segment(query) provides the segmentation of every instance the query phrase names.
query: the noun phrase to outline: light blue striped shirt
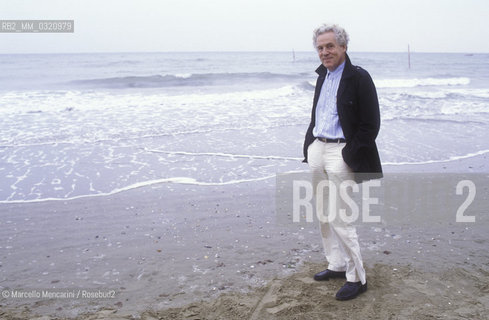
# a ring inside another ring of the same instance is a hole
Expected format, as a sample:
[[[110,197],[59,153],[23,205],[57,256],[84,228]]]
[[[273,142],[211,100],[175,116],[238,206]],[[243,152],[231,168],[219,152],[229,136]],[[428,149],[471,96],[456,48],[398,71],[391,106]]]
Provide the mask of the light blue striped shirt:
[[[326,78],[321,88],[320,94],[316,108],[315,126],[313,130],[313,135],[316,137],[320,137],[333,139],[344,138],[344,135],[339,120],[337,109],[337,92],[345,64],[344,62],[332,72],[328,70]]]

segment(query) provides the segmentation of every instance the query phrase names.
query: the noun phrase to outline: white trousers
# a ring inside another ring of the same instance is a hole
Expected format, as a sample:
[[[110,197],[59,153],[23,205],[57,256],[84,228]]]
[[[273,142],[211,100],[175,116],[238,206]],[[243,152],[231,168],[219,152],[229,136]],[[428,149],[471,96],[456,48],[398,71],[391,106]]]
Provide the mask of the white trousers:
[[[339,197],[339,191],[334,200],[328,188],[323,189],[328,193],[320,195],[316,194],[317,186],[320,182],[330,180],[339,188],[339,182],[346,180],[353,180],[353,174],[351,170],[342,158],[341,150],[346,145],[343,143],[326,143],[316,139],[308,148],[308,162],[311,169],[315,196],[327,197],[328,211],[335,210],[336,219],[320,219],[320,227],[323,245],[326,258],[329,264],[328,269],[334,271],[346,271],[346,281],[366,283],[366,275],[362,260],[358,238],[355,226],[339,219],[339,211],[344,204]],[[332,211],[324,215],[331,217]]]

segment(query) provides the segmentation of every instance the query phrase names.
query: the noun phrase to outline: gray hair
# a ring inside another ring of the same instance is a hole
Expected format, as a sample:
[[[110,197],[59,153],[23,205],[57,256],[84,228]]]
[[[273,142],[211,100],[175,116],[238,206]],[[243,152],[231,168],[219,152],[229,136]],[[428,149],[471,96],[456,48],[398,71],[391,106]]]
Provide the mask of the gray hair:
[[[313,35],[313,44],[315,49],[317,49],[317,40],[318,36],[324,33],[329,32],[334,32],[337,43],[341,46],[343,46],[347,47],[349,40],[349,36],[345,30],[341,27],[335,24],[331,25],[332,24],[324,24],[314,30]]]

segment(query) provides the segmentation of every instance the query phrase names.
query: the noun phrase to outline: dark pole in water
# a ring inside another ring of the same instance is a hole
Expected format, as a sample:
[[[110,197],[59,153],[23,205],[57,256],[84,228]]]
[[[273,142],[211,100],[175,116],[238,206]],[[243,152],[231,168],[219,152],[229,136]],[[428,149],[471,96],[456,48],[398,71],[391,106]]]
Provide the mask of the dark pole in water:
[[[408,68],[410,69],[411,68],[410,57],[410,47],[408,43]]]

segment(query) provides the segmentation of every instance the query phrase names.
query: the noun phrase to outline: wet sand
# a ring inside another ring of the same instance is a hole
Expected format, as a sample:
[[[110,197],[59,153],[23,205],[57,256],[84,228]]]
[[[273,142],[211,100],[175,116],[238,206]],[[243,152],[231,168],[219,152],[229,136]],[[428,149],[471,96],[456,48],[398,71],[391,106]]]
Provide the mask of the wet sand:
[[[60,201],[17,204],[0,204],[0,291],[25,290],[90,290],[113,291],[114,297],[102,299],[54,299],[0,298],[0,318],[5,319],[139,319],[439,319],[485,319],[489,305],[489,270],[487,201],[473,202],[481,219],[472,224],[445,222],[436,224],[408,223],[372,223],[359,225],[358,230],[370,290],[353,301],[341,302],[335,300],[334,295],[344,282],[337,280],[316,283],[311,276],[326,267],[317,224],[279,224],[275,210],[274,179],[221,186],[200,186],[166,183],[130,190],[109,196]],[[387,172],[487,172],[487,154],[463,160],[419,166],[385,167]],[[487,200],[488,188],[478,189],[478,196]]]

